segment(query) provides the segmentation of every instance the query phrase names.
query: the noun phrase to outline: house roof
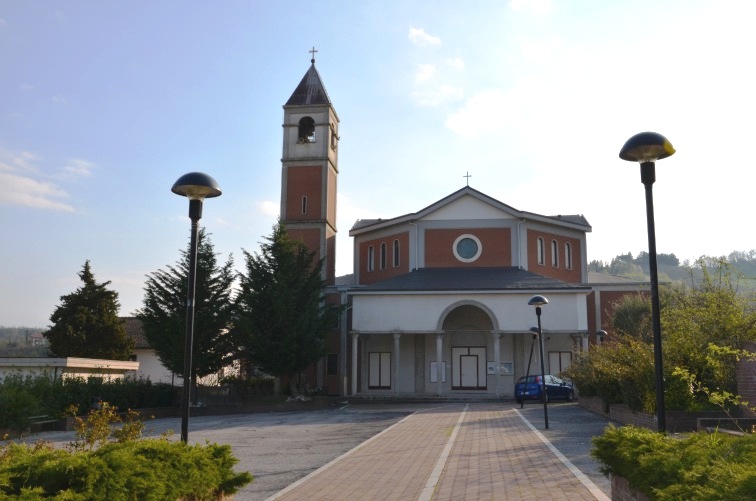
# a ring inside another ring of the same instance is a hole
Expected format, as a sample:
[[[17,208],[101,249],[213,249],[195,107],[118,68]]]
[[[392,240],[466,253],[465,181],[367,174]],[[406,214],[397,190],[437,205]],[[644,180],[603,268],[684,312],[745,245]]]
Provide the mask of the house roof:
[[[576,229],[588,232],[592,231],[591,225],[583,215],[566,215],[546,216],[530,212],[520,211],[466,185],[461,189],[416,212],[388,219],[361,219],[356,221],[350,230],[350,237],[361,233],[383,227],[420,219],[465,196],[469,196],[488,204],[516,218],[524,219]]]
[[[124,328],[127,336],[134,340],[134,348],[150,348],[149,343],[144,333],[142,323],[137,317],[121,317],[124,322]]]
[[[590,287],[572,284],[537,274],[518,267],[480,267],[478,268],[423,268],[392,278],[363,287],[352,289],[353,293],[370,292],[449,291],[491,291],[514,290],[590,290]]]
[[[312,64],[297,87],[294,92],[284,106],[328,105],[332,104],[328,96],[319,74],[315,67],[314,60],[312,60]]]

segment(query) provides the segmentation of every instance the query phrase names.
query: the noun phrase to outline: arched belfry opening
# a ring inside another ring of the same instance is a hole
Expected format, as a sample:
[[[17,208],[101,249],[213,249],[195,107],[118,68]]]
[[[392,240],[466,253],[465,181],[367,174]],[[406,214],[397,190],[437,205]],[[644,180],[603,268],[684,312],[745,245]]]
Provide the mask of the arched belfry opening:
[[[488,338],[494,327],[494,322],[488,312],[480,306],[473,304],[460,304],[447,313],[442,323],[442,329],[446,335],[451,352],[451,384],[452,390],[487,390],[487,382]]]
[[[298,143],[313,143],[316,141],[315,134],[315,122],[313,118],[308,116],[306,116],[299,120],[298,127]]]

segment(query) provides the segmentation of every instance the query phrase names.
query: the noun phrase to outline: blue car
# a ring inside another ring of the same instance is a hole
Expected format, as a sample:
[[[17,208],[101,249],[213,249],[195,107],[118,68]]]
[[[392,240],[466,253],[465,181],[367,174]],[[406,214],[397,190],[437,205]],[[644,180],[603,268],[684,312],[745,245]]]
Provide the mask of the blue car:
[[[520,404],[524,400],[541,400],[542,385],[540,375],[522,376],[515,386],[515,401]],[[574,400],[574,390],[571,384],[560,379],[552,375],[545,375],[546,389],[546,402],[558,399],[563,399],[569,402]]]

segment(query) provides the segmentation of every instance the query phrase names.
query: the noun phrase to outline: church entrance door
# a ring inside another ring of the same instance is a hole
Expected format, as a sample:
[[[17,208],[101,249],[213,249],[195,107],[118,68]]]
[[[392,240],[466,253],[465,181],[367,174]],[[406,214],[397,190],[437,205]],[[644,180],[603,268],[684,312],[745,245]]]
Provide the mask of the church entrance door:
[[[460,358],[460,382],[462,387],[473,388],[478,388],[478,355],[462,355]]]

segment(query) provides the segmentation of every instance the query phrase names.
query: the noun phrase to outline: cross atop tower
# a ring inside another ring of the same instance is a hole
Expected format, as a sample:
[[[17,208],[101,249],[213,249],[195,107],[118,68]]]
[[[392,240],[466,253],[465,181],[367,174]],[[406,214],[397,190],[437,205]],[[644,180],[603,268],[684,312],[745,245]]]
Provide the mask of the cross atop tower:
[[[309,51],[311,54],[311,63],[314,64],[315,62],[315,53],[319,52],[315,49],[314,45],[310,51]]]

